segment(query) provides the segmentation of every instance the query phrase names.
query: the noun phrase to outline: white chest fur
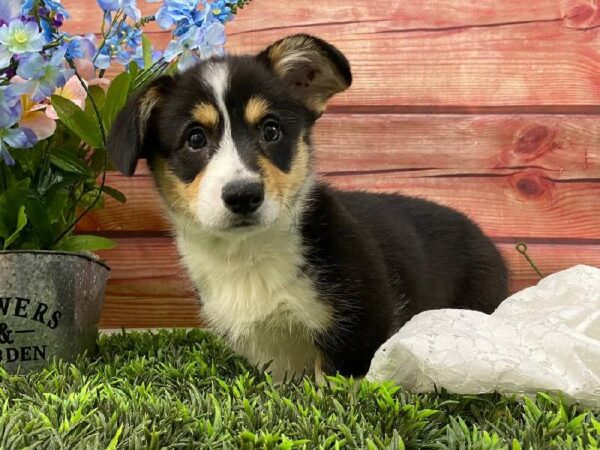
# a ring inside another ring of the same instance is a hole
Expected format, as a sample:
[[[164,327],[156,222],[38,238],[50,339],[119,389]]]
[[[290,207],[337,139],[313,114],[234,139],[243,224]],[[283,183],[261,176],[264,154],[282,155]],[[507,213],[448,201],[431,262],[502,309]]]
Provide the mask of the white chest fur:
[[[204,319],[208,320],[212,328],[227,339],[234,349],[255,364],[261,365],[271,361],[270,370],[275,379],[282,378],[286,372],[290,375],[313,371],[317,354],[313,341],[314,334],[324,329],[331,321],[331,311],[325,303],[319,300],[312,281],[300,269],[303,264],[301,239],[288,229],[273,229],[248,235],[230,236],[226,238],[202,236],[200,232],[181,229],[177,238],[178,248],[187,269],[200,294]]]

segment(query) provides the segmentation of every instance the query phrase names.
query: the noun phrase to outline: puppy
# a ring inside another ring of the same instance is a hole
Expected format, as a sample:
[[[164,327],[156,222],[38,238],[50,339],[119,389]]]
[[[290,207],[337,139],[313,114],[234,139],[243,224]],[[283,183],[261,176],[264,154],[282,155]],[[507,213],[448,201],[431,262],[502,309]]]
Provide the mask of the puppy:
[[[330,97],[350,87],[352,77],[348,61],[334,46],[309,35],[295,35],[276,42],[256,56],[232,56],[209,59],[178,75],[161,77],[134,96],[120,113],[109,136],[108,147],[118,170],[132,176],[139,158],[146,157],[158,189],[168,208],[181,258],[199,293],[203,318],[242,355],[259,366],[270,362],[269,370],[276,380],[309,372],[363,376],[377,348],[416,313],[436,308],[468,308],[490,313],[507,295],[507,271],[498,250],[473,222],[459,212],[427,201],[402,196],[357,192],[341,192],[316,179],[310,133]],[[377,147],[377,130],[373,130],[373,152]]]

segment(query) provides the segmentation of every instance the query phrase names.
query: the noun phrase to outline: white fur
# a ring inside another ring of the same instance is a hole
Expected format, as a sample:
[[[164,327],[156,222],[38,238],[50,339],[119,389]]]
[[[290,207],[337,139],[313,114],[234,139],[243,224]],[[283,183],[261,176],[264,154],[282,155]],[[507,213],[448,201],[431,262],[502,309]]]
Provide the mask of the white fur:
[[[303,263],[301,240],[297,233],[290,233],[289,223],[279,222],[271,228],[246,235],[230,234],[226,236],[208,235],[196,226],[175,220],[178,225],[177,244],[184,263],[200,294],[203,317],[208,320],[212,328],[227,339],[234,349],[255,364],[261,365],[273,361],[269,369],[276,380],[282,379],[286,373],[290,376],[314,372],[317,353],[313,340],[314,335],[328,326],[331,320],[331,309],[319,298],[311,280],[299,269]]]
[[[232,217],[232,213],[224,205],[221,195],[223,187],[229,182],[245,180],[247,181],[260,180],[259,173],[250,171],[244,166],[232,137],[231,124],[228,112],[224,101],[229,79],[229,72],[226,63],[213,63],[206,72],[205,81],[213,90],[217,104],[221,113],[221,120],[223,120],[224,132],[217,152],[211,159],[205,170],[199,189],[196,208],[193,212],[200,223],[210,230],[218,230],[226,227]],[[256,213],[259,217],[260,223],[269,225],[277,218],[280,208],[279,202],[267,194],[263,203]]]

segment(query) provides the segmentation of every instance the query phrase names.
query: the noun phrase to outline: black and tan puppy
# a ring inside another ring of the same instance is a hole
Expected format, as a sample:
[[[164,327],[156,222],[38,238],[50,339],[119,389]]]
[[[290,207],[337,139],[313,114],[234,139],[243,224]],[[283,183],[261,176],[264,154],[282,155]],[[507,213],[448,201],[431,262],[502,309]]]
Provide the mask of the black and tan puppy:
[[[311,129],[332,96],[350,86],[352,78],[348,61],[337,49],[322,40],[306,35],[295,35],[277,42],[256,56],[235,56],[209,59],[176,76],[160,78],[133,98],[119,115],[109,138],[109,148],[117,167],[128,176],[134,172],[138,158],[147,158],[158,188],[170,212],[179,251],[200,296],[203,317],[240,353],[256,364],[271,362],[270,369],[275,379],[307,372],[361,376],[366,373],[375,350],[412,316],[424,310],[442,308],[470,308],[490,313],[507,294],[506,269],[499,252],[474,223],[456,211],[422,200],[400,196],[338,191],[315,179]],[[373,149],[377,150],[378,132],[373,129]]]

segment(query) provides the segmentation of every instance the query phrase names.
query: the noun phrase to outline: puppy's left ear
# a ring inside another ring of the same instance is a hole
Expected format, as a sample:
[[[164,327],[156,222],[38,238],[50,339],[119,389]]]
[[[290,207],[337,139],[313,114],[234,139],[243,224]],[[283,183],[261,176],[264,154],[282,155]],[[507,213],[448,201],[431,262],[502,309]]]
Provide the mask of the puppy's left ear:
[[[279,40],[260,53],[257,58],[264,63],[279,77],[287,83],[293,95],[304,103],[307,107],[318,115],[322,114],[325,109],[327,101],[334,95],[347,89],[352,84],[352,77],[349,63],[345,56],[336,48],[330,44],[318,38],[304,34],[298,34]]]

